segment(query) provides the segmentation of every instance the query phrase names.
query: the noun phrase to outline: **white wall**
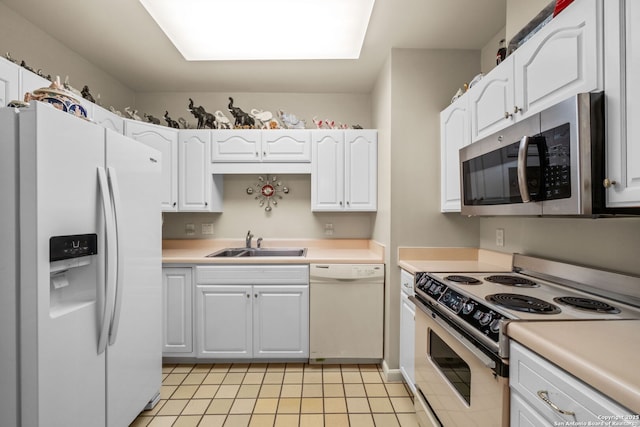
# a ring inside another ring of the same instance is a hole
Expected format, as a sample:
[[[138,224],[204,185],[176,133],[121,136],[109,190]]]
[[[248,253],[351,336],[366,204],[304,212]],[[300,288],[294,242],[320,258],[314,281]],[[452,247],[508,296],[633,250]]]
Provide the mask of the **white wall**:
[[[489,72],[497,65],[496,60],[497,52],[500,46],[499,41],[505,38],[505,33],[506,29],[504,27],[492,37],[483,48],[481,51],[481,69],[482,73],[486,75]],[[505,41],[505,48],[507,44],[507,41]]]
[[[134,93],[112,76],[104,72],[39,29],[0,2],[0,52],[3,56],[7,52],[19,62],[23,60],[35,70],[42,69],[44,74],[49,74],[54,78],[57,74],[63,82],[67,75],[72,86],[79,90],[86,84],[94,97],[101,96],[101,104],[107,108],[111,105],[122,111],[125,106],[134,104]]]
[[[258,174],[243,174],[239,175],[224,175],[224,213],[163,213],[163,238],[243,238],[249,229],[256,237],[273,238],[371,238],[375,213],[311,213],[310,195],[311,187],[310,175],[276,175],[290,190],[270,213],[261,208],[255,198],[246,193],[246,188],[258,182]],[[201,230],[204,223],[214,224],[214,235],[202,235]],[[188,222],[196,225],[196,235],[192,236],[185,235],[185,226]],[[333,224],[334,232],[332,236],[325,236],[324,229],[326,223]]]
[[[507,46],[511,39],[535,17],[539,13],[554,0],[507,0],[506,3],[507,7],[506,16],[506,40]]]
[[[478,245],[479,225],[478,219],[440,213],[440,145],[439,112],[447,106],[457,89],[479,72],[480,51],[445,50],[393,49],[388,64],[383,67],[374,91],[374,110],[375,125],[380,127],[379,151],[382,162],[388,162],[380,167],[387,175],[381,173],[381,197],[388,198],[375,221],[374,238],[387,244],[387,285],[385,289],[385,361],[390,369],[398,369],[400,283],[397,262],[397,246],[461,246],[474,247]]]

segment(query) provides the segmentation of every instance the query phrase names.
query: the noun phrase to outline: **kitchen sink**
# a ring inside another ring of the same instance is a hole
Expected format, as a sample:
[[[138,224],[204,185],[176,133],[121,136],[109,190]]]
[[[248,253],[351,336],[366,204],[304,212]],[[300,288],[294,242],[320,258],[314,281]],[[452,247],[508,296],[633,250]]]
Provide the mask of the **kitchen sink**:
[[[208,255],[206,257],[285,257],[305,257],[307,249],[305,248],[226,248]]]

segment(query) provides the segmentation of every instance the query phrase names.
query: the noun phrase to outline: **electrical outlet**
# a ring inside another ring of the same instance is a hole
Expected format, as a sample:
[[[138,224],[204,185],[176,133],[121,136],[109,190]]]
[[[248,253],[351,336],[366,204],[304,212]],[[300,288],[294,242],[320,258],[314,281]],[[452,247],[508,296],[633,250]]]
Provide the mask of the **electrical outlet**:
[[[326,223],[324,227],[325,233],[325,235],[329,236],[333,235],[333,231],[334,231],[332,223]]]
[[[185,234],[188,235],[195,235],[195,224],[191,223],[185,223]]]
[[[201,234],[204,235],[213,235],[214,233],[214,228],[213,223],[205,223],[201,224]]]
[[[500,228],[496,229],[496,246],[501,247],[505,246],[504,245],[504,229]]]

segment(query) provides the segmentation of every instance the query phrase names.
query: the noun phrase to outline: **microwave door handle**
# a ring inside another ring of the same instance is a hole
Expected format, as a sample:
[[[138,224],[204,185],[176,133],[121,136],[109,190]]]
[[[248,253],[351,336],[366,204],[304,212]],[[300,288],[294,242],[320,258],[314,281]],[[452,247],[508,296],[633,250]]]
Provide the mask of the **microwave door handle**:
[[[531,137],[527,136],[523,136],[520,142],[519,146],[517,164],[517,168],[518,184],[521,196],[523,203],[527,203],[531,201],[531,200],[528,188],[527,169],[527,161],[528,149]]]

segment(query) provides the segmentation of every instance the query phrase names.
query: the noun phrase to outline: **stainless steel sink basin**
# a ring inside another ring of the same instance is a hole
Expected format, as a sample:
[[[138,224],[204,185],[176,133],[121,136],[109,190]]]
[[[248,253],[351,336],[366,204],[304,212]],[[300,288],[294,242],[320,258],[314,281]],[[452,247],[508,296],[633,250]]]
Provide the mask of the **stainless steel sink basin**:
[[[208,257],[282,257],[302,257],[306,255],[307,248],[226,248],[206,256]]]

